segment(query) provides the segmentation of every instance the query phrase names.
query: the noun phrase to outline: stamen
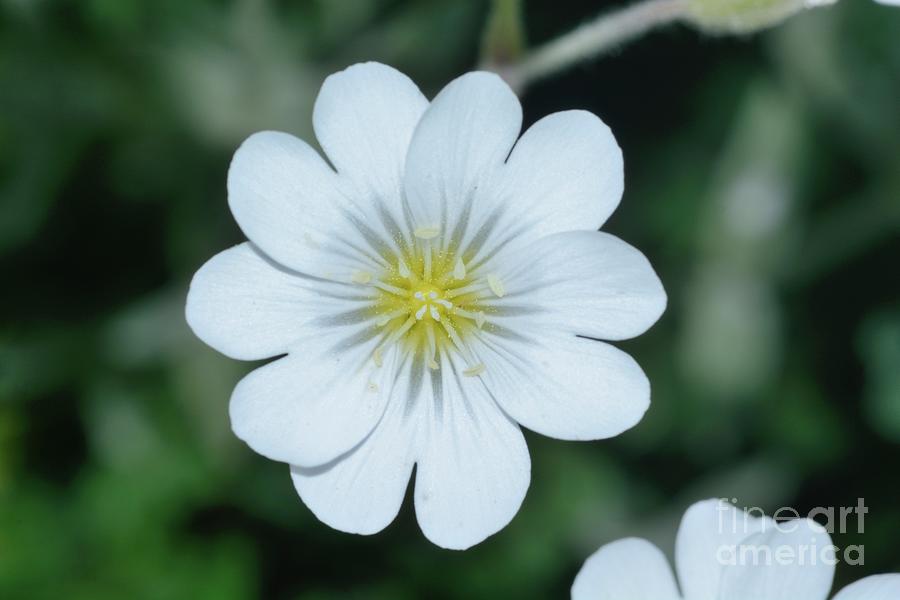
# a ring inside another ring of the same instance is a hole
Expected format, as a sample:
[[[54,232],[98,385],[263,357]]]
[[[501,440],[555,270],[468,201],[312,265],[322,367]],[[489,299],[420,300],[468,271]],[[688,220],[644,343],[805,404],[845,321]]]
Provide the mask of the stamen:
[[[445,320],[446,321],[441,321],[442,327],[443,326],[451,340],[460,352],[465,352],[465,346],[462,340],[450,322]]]
[[[426,241],[424,251],[424,271],[423,276],[426,281],[430,281],[432,274],[432,253],[430,243]]]
[[[489,274],[487,277],[487,281],[489,286],[491,290],[498,298],[502,298],[506,294],[505,288],[502,282],[496,274]]]
[[[464,376],[473,377],[477,376],[486,371],[486,367],[483,363],[479,363],[479,364],[464,370],[463,373]]]
[[[382,327],[386,325],[392,320],[398,317],[408,313],[408,310],[398,309],[382,315],[376,322],[377,327]]]
[[[399,296],[409,297],[407,295],[409,291],[376,279],[372,283],[373,286],[390,293]]]
[[[466,276],[466,269],[464,264],[461,258],[458,258],[454,267],[453,274],[454,278],[458,280],[463,280]]]
[[[461,365],[463,375],[474,377],[484,372],[486,368],[479,360],[468,336],[478,337],[487,320],[481,302],[506,296],[505,284],[495,273],[475,274],[469,271],[462,255],[454,249],[442,247],[440,226],[415,228],[413,240],[398,241],[397,255],[386,260],[386,272],[358,270],[351,273],[353,283],[372,286],[374,293],[380,295],[369,313],[375,324],[384,331],[371,355],[377,367],[383,367],[385,354],[393,344],[408,341],[413,353],[422,352],[420,365],[436,370],[441,368],[441,352],[456,353],[464,361]],[[378,391],[378,386],[369,381],[366,385],[370,391]],[[475,272],[479,270],[478,263],[471,263]]]
[[[432,226],[433,227],[419,227],[414,230],[414,237],[424,240],[429,240],[434,238],[438,236],[440,232],[440,228]]]
[[[429,347],[428,348],[428,354],[427,365],[433,370],[438,370],[438,365],[435,359],[437,350],[433,324],[429,322],[426,328],[426,335]]]
[[[468,311],[461,308],[455,308],[454,314],[470,319],[475,321],[478,328],[481,329],[483,326],[486,320],[485,314],[481,311]]]
[[[468,285],[450,290],[445,293],[445,297],[449,299],[462,295],[478,291],[484,289],[483,282],[477,281]]]
[[[359,284],[366,284],[370,282],[373,277],[371,273],[366,271],[354,271],[351,276],[351,282]]]
[[[381,347],[387,347],[394,343],[398,339],[402,336],[416,323],[416,319],[411,315],[403,324],[401,327],[393,331],[382,344]],[[375,365],[379,365],[377,361]],[[378,354],[379,358],[380,354]]]

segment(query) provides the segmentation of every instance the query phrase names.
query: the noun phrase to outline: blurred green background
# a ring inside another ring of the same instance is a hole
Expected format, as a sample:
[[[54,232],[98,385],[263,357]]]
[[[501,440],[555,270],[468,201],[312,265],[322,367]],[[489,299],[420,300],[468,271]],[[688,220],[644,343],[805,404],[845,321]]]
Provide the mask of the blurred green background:
[[[50,599],[437,598],[563,598],[583,560],[601,544],[626,535],[645,535],[670,552],[680,514],[694,500],[717,495],[764,507],[852,506],[863,496],[871,509],[864,534],[834,535],[838,546],[865,543],[865,566],[838,568],[840,584],[876,572],[900,571],[900,62],[900,11],[858,0],[845,0],[751,39],[710,38],[676,26],[532,87],[523,97],[526,125],[551,112],[572,108],[592,109],[612,127],[626,155],[625,200],[605,228],[645,251],[670,293],[669,310],[648,334],[621,345],[642,363],[653,384],[653,405],[641,425],[611,442],[569,443],[527,434],[533,461],[532,487],[517,518],[505,530],[464,554],[434,548],[418,531],[410,501],[387,531],[369,538],[338,533],[317,522],[295,495],[285,466],[262,459],[232,437],[226,406],[235,381],[255,365],[230,361],[195,340],[183,321],[183,303],[190,276],[208,257],[243,238],[225,206],[225,175],[232,152],[244,137],[257,129],[285,129],[311,141],[310,108],[324,76],[360,59],[386,61],[411,75],[429,95],[477,63],[487,1],[324,0],[305,2],[249,0],[0,0],[0,598]],[[568,30],[614,1],[530,0],[525,3],[527,38],[536,44]]]

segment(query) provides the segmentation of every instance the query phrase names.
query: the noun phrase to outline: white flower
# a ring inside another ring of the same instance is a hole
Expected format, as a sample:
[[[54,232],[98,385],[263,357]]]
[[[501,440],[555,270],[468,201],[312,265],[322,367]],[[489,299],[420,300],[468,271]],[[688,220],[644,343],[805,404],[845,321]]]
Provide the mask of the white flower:
[[[684,515],[676,540],[675,559],[681,594],[663,553],[648,541],[634,538],[623,539],[602,547],[588,559],[576,577],[572,589],[572,600],[826,600],[831,589],[836,560],[831,539],[826,530],[811,519],[797,519],[777,524],[771,519],[754,517],[721,500],[708,500],[692,505]],[[833,600],[897,600],[900,596],[900,575],[877,575],[860,580],[841,591]]]
[[[260,455],[289,464],[298,495],[320,520],[339,530],[370,535],[384,528],[396,517],[415,464],[415,510],[424,535],[440,546],[463,549],[504,528],[518,510],[530,481],[530,457],[519,425],[558,439],[585,440],[612,437],[638,423],[649,404],[649,382],[632,358],[610,345],[586,337],[620,341],[640,334],[659,318],[667,301],[660,282],[642,253],[616,238],[596,231],[614,210],[623,191],[623,157],[610,131],[595,115],[582,111],[558,112],[535,123],[518,142],[522,115],[518,99],[497,75],[471,72],[451,82],[430,104],[409,78],[389,67],[369,62],[329,76],[318,95],[313,116],[315,133],[331,167],[305,142],[285,133],[265,132],[253,135],[237,150],[228,175],[228,205],[249,240],[214,257],[196,273],[187,300],[187,321],[200,338],[229,357],[252,360],[288,355],[254,371],[238,384],[230,401],[233,431]]]

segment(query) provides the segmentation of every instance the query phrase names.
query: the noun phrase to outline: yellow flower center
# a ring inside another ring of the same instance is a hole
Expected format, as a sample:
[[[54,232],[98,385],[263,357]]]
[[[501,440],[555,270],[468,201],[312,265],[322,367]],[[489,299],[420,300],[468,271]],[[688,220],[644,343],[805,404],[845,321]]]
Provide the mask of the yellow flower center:
[[[382,329],[381,342],[372,356],[376,365],[381,366],[383,351],[395,343],[404,344],[415,354],[421,353],[425,364],[432,369],[439,369],[439,354],[452,351],[458,352],[468,365],[464,375],[475,376],[484,371],[484,365],[477,361],[465,340],[487,325],[487,315],[494,311],[489,302],[491,297],[502,297],[505,293],[502,282],[494,274],[476,277],[467,268],[465,257],[452,249],[443,249],[432,243],[436,236],[432,229],[417,231],[414,243],[403,247],[386,270],[380,273],[357,272],[351,277],[354,283],[375,287],[378,293],[371,310],[377,327]]]

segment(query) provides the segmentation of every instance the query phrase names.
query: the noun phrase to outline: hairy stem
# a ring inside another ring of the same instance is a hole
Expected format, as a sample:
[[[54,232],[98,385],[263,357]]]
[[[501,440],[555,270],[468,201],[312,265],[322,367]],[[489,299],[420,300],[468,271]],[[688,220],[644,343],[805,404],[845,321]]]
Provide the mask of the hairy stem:
[[[508,81],[513,88],[521,90],[535,81],[561,71],[580,61],[597,56],[657,27],[678,21],[685,16],[687,0],[644,0],[633,5],[604,14],[553,40],[528,52],[519,62],[507,65],[490,65]]]

